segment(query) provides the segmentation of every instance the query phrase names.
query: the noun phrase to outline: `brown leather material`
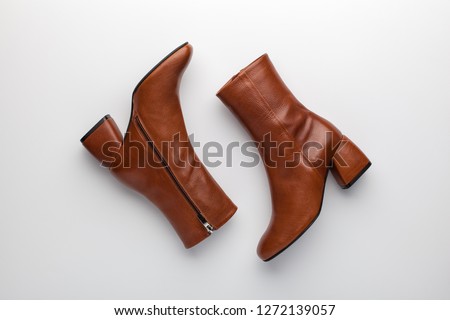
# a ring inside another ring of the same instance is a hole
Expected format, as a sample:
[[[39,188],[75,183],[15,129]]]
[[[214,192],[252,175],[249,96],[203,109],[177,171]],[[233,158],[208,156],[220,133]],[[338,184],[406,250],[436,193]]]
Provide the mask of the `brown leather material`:
[[[113,121],[109,119],[99,125],[82,141],[85,147],[100,161],[106,160],[112,173],[117,179],[146,197],[156,205],[166,216],[180,237],[186,248],[190,248],[209,236],[211,231],[219,229],[232,217],[237,208],[209,173],[196,155],[189,141],[180,105],[178,93],[182,75],[190,60],[192,53],[192,46],[186,43],[175,50],[163,60],[144,77],[133,92],[131,118],[124,139],[120,139],[120,161],[116,161],[118,155],[112,156],[104,146],[113,147],[118,138],[111,130]],[[102,155],[106,150],[108,155]],[[185,164],[184,159],[190,162]]]
[[[120,147],[122,143],[123,138],[121,133],[117,125],[113,119],[108,115],[107,115],[99,121],[81,140],[81,141],[89,152],[100,162],[102,166],[107,167],[111,167],[113,164],[112,159],[107,156],[107,153],[103,152],[104,142],[110,142],[110,145],[104,147],[110,150],[114,150],[118,152]],[[101,146],[100,148],[97,146]]]
[[[343,161],[333,161],[333,166],[331,169],[331,171],[338,184],[343,188],[349,188],[368,168],[371,164],[367,157],[364,154],[353,142],[344,135],[341,140],[339,148],[336,150],[336,154],[338,154]]]
[[[272,200],[272,216],[268,227],[259,243],[257,251],[261,259],[268,261],[280,253],[301,236],[311,225],[320,213],[327,174],[333,163],[337,162],[342,166],[335,172],[342,175],[343,183],[350,182],[358,175],[363,168],[367,169],[371,164],[360,150],[344,143],[344,137],[338,129],[328,121],[310,111],[298,101],[284,83],[266,53],[229,80],[216,94],[237,117],[258,145],[258,149],[264,162],[269,181]],[[350,164],[352,168],[347,168],[346,163]]]

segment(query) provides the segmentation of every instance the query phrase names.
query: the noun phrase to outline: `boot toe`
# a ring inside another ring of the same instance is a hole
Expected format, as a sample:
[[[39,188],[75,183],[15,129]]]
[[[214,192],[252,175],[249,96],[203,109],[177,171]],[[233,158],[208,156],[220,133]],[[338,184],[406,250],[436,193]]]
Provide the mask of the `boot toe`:
[[[279,239],[271,239],[274,238],[269,235],[272,233],[266,233],[261,239],[258,245],[257,249],[257,253],[260,258],[264,261],[269,261],[280,253],[288,246],[289,246],[289,243],[280,242]]]

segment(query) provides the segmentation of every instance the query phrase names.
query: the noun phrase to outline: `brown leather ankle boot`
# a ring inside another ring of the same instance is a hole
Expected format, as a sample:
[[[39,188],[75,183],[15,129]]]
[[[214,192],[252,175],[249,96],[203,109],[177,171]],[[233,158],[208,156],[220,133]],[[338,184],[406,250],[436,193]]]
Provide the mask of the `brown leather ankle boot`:
[[[265,54],[243,69],[223,86],[216,95],[230,108],[255,140],[264,163],[269,180],[273,206],[271,221],[258,246],[258,255],[265,261],[272,259],[288,247],[310,227],[320,213],[327,174],[330,169],[341,188],[348,188],[368,169],[371,163],[361,150],[328,121],[310,111],[298,101],[286,86],[276,71],[267,54]]]
[[[179,86],[182,75],[190,60],[192,52],[192,46],[186,43],[176,49],[153,68],[139,83],[133,92],[131,117],[124,139],[113,119],[108,115],[98,122],[81,140],[84,146],[120,181],[149,199],[163,212],[175,229],[187,249],[196,245],[228,221],[237,209],[206,169],[196,155],[188,138],[178,96]]]

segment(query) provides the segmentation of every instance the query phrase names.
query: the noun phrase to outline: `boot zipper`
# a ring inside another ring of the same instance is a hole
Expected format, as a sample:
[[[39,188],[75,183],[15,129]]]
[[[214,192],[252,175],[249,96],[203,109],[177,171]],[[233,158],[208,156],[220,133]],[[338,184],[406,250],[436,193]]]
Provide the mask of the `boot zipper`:
[[[149,135],[144,128],[138,116],[136,116],[135,119],[139,129],[144,136],[150,146],[152,150],[157,156],[173,181],[178,189],[189,204],[196,213],[197,217],[208,233],[212,234],[214,230],[213,226],[210,224],[208,222],[197,206],[195,204],[181,184],[178,180],[165,159],[159,151],[152,140]]]

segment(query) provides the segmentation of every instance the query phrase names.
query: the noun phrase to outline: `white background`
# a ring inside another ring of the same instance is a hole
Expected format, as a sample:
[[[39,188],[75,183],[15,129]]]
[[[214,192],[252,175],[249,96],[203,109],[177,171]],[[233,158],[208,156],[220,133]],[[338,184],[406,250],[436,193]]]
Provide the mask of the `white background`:
[[[0,127],[2,132],[0,166],[0,298],[149,299],[374,299],[450,299],[450,200],[449,189],[450,127],[450,1],[322,1],[48,1],[3,0],[0,4]],[[193,249],[186,251],[164,216],[144,198],[121,185],[86,152],[78,140],[105,114],[110,113],[123,131],[128,123],[132,90],[144,74],[165,55],[186,40],[194,46],[194,57],[183,78],[180,94],[187,127],[202,144],[213,140],[224,144],[248,140],[249,136],[214,94],[236,72],[266,51],[288,86],[307,107],[330,120],[363,149],[374,164],[350,190],[341,190],[329,176],[321,217],[302,238],[276,259],[266,264],[256,257],[256,246],[270,218],[271,208],[267,179],[261,166],[251,169],[238,167],[244,157],[236,150],[232,167],[210,168],[210,172],[238,206],[238,212],[222,229]]]

